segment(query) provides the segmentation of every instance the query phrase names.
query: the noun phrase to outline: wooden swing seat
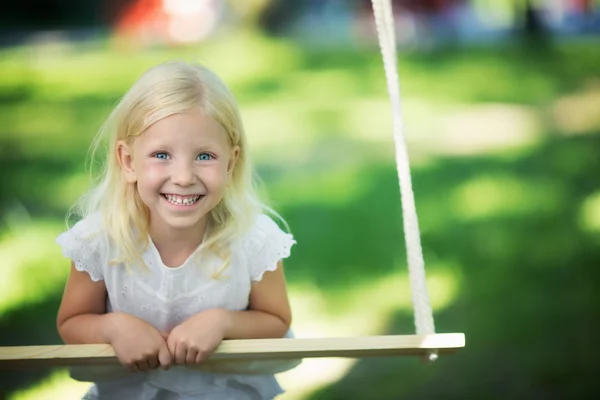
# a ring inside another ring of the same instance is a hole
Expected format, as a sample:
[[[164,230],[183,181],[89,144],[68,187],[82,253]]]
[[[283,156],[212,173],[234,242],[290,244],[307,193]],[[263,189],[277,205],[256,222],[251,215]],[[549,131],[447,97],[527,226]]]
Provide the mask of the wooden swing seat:
[[[442,334],[418,335],[390,335],[359,337],[322,338],[268,339],[226,340],[220,345],[207,362],[258,360],[340,357],[353,358],[410,355],[425,356],[432,351],[448,354],[452,353],[465,346],[465,335],[461,333],[446,333]],[[0,369],[94,365],[118,365],[118,361],[111,346],[107,344],[86,344],[84,345],[56,345],[0,347]]]

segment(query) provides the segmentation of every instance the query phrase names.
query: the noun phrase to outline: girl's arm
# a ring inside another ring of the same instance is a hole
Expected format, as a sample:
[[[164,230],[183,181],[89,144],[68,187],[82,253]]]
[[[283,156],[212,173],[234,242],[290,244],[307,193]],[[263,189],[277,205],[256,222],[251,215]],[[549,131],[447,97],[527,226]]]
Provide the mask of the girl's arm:
[[[106,343],[111,344],[120,362],[133,371],[153,369],[158,367],[169,368],[172,361],[165,339],[166,335],[160,332],[147,322],[129,314],[113,312],[106,314],[106,289],[103,281],[93,282],[88,274],[77,270],[72,262],[70,275],[63,296],[57,319],[58,332],[66,344]]]
[[[292,317],[288,298],[282,260],[279,260],[277,270],[265,272],[261,281],[256,281],[252,283],[248,310],[239,312],[225,311],[225,339],[275,338],[284,336],[290,327]]]
[[[110,343],[109,337],[110,327],[113,316],[106,314],[106,290],[104,281],[93,282],[87,272],[78,271],[72,262],[69,276],[62,299],[57,318],[57,326],[59,334],[65,343],[70,344],[103,343]]]

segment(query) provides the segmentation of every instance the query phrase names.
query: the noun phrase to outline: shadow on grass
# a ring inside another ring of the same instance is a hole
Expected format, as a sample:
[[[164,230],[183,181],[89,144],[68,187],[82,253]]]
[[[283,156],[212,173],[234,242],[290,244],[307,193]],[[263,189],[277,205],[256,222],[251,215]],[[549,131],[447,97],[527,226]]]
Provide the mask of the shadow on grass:
[[[56,293],[43,302],[27,304],[0,316],[0,346],[26,346],[60,344],[61,340],[56,329],[56,317],[62,292]],[[0,374],[0,399],[8,398],[9,394],[17,390],[31,387],[50,374],[52,369],[44,369],[4,371]]]
[[[340,381],[312,396],[311,400],[359,399],[592,399],[600,392],[600,383],[596,377],[595,342],[600,325],[599,269],[600,252],[598,232],[587,232],[581,228],[581,206],[586,197],[600,190],[599,167],[600,135],[557,139],[542,145],[530,154],[513,160],[467,159],[442,161],[435,168],[414,173],[415,190],[423,205],[427,196],[437,196],[440,215],[450,216],[450,224],[441,217],[439,226],[423,233],[423,247],[434,249],[440,259],[455,260],[461,269],[459,296],[452,305],[436,314],[437,332],[466,332],[467,347],[457,354],[445,357],[430,366],[409,358],[379,358],[362,360]],[[452,194],[453,189],[475,177],[496,174],[510,174],[541,199],[542,207],[480,218],[458,218]],[[386,333],[412,333],[412,315],[398,314]],[[320,248],[313,248],[312,274],[324,274],[319,268],[332,268],[331,264],[319,262]],[[358,243],[330,250],[346,253],[343,257],[359,256]],[[343,275],[369,279],[377,270],[347,271]],[[363,219],[381,218],[382,209],[364,208]],[[540,180],[549,183],[547,193],[538,189]],[[320,236],[321,247],[329,246],[317,228],[312,231]],[[309,216],[295,216],[296,210],[289,210],[290,215],[298,222]],[[376,229],[364,233],[365,239],[379,234]],[[554,207],[544,208],[543,203],[552,203]],[[450,194],[444,198],[439,198],[440,193]]]
[[[582,83],[598,80],[597,66],[600,61],[600,52],[593,50],[599,45],[593,40],[588,43],[584,42],[557,43],[545,48],[529,47],[518,41],[490,48],[482,47],[441,49],[434,52],[400,52],[398,58],[400,80],[405,98],[421,98],[425,92],[428,100],[440,100],[453,103],[460,102],[477,103],[484,102],[502,102],[526,104],[546,104],[565,92],[580,90]],[[308,52],[302,60],[302,69],[311,71],[336,70],[345,71],[356,79],[362,95],[375,93],[379,96],[383,94],[384,87],[383,68],[378,49],[374,47],[353,51],[328,49],[327,52]]]

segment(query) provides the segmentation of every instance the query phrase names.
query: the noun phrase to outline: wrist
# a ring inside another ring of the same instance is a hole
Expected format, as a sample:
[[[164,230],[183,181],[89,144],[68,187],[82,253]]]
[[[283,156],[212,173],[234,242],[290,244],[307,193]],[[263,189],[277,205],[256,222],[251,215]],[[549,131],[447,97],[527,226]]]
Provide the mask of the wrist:
[[[232,330],[234,316],[234,312],[226,309],[213,309],[209,311],[212,311],[215,315],[216,319],[222,333],[222,338],[227,338]]]
[[[114,338],[117,333],[118,329],[122,324],[124,318],[128,316],[124,313],[116,312],[111,312],[103,315],[103,322],[102,327],[100,331],[103,341],[109,344],[113,342]]]

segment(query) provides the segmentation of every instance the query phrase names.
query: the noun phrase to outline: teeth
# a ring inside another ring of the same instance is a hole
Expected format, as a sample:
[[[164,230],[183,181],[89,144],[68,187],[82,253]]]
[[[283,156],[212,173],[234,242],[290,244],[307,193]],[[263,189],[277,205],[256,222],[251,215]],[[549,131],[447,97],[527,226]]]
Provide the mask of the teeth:
[[[196,195],[191,197],[182,197],[174,195],[168,194],[164,194],[165,198],[172,204],[177,205],[191,205],[195,203],[201,197],[200,195]]]

